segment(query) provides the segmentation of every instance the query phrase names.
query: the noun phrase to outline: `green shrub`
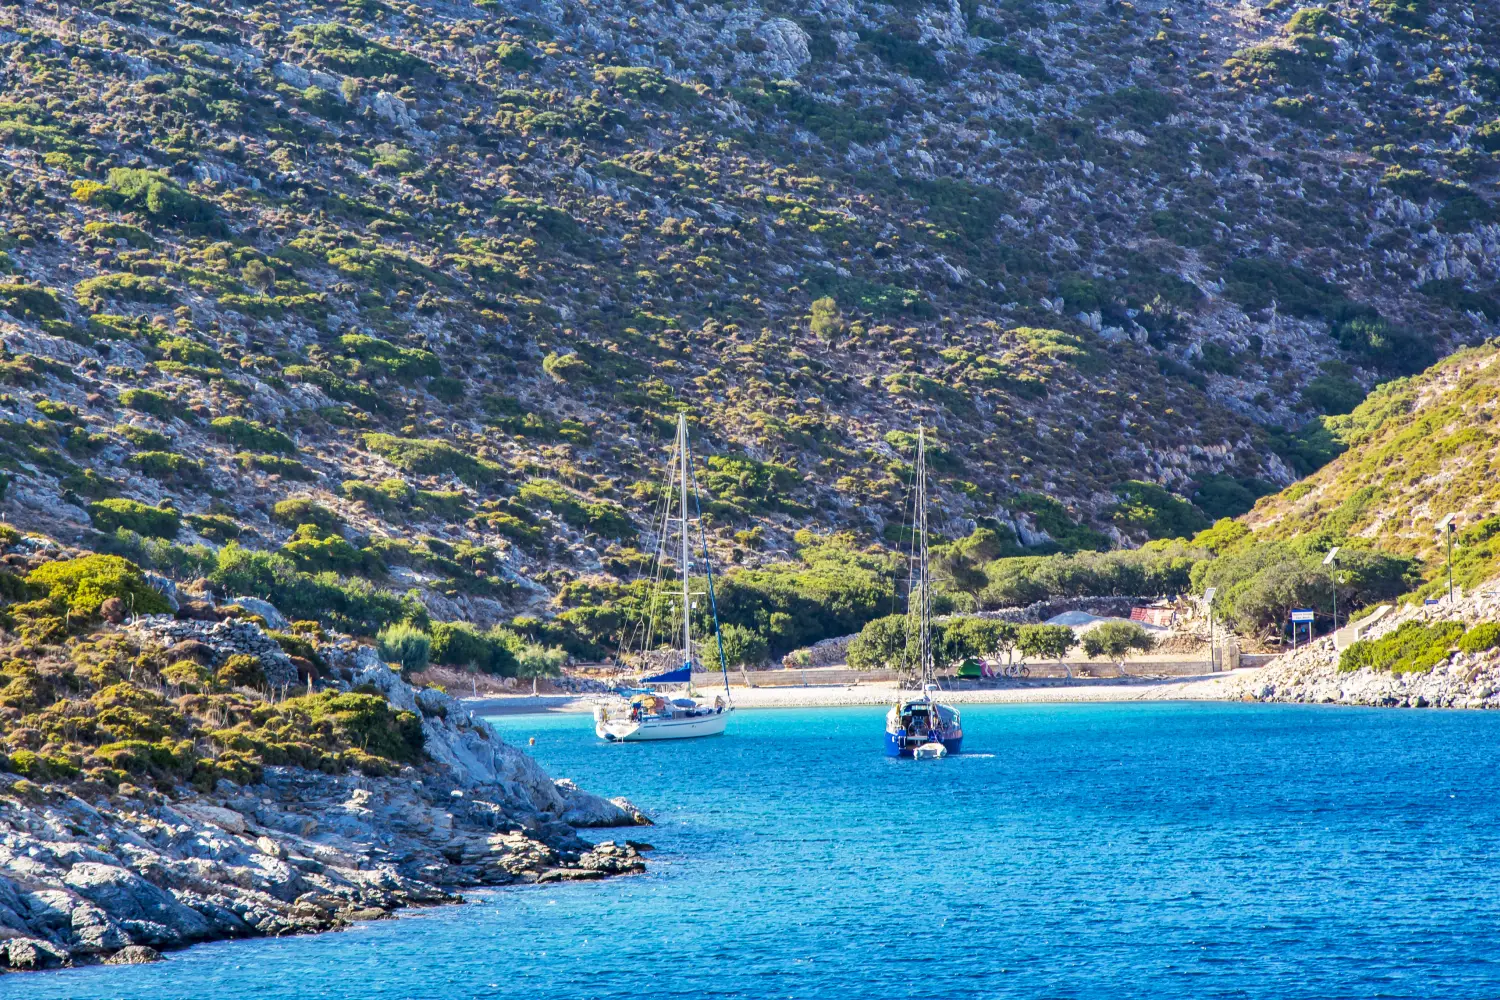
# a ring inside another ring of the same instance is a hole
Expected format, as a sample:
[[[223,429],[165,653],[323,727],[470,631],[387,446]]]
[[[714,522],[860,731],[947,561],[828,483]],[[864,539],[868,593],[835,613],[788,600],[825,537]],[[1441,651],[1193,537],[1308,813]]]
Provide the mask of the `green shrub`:
[[[57,754],[42,754],[27,750],[20,750],[10,755],[9,769],[13,772],[35,781],[42,782],[75,777],[80,773],[80,769],[67,758]]]
[[[89,555],[45,564],[30,572],[26,579],[29,584],[45,591],[49,601],[60,610],[86,619],[95,617],[105,599],[120,598],[129,610],[137,614],[165,613],[170,610],[166,600],[147,583],[139,567],[123,558],[107,555]]]
[[[1500,646],[1500,622],[1488,622],[1476,625],[1465,633],[1459,643],[1459,648],[1467,653],[1474,653],[1483,652]]]
[[[1094,98],[1087,108],[1094,115],[1101,118],[1122,118],[1130,123],[1144,127],[1165,121],[1177,107],[1177,101],[1170,93],[1153,89],[1131,86]]]
[[[869,41],[872,50],[888,65],[925,81],[934,82],[942,79],[945,75],[942,65],[929,47],[890,31],[876,31],[861,35]]]
[[[423,755],[424,738],[420,718],[416,713],[396,710],[382,695],[359,692],[338,693],[329,691],[288,700],[281,712],[287,714],[305,714],[312,722],[328,726],[347,745],[359,747],[367,753],[401,763],[419,763]]]
[[[147,475],[160,480],[192,483],[202,480],[205,466],[200,462],[169,451],[138,451],[127,458],[127,463]]]
[[[114,168],[109,171],[105,186],[89,180],[74,183],[74,197],[80,201],[139,212],[158,224],[181,226],[191,230],[208,230],[214,228],[216,213],[211,203],[181,188],[163,172],[145,169]]]
[[[1238,478],[1227,475],[1212,475],[1202,477],[1196,482],[1192,503],[1217,523],[1222,519],[1238,517],[1248,512],[1260,497],[1276,492],[1276,487],[1266,481],[1254,478]]]
[[[486,673],[510,676],[517,676],[517,662],[513,647],[520,646],[520,641],[514,633],[497,629],[482,633],[472,625],[462,622],[438,622],[431,625],[430,661],[439,665],[471,667]]]
[[[122,528],[144,536],[171,539],[177,535],[180,527],[180,516],[175,510],[150,506],[127,498],[109,498],[89,504],[88,510],[95,528],[106,533],[111,533]]]
[[[1132,622],[1106,622],[1084,633],[1080,644],[1088,657],[1106,656],[1113,659],[1120,659],[1132,651],[1149,651],[1155,647],[1156,639],[1141,626]]]
[[[1016,74],[1026,79],[1038,82],[1044,82],[1051,79],[1043,61],[1034,54],[1005,44],[994,44],[983,50],[980,55],[983,60],[998,69]]]
[[[200,664],[187,660],[171,663],[161,671],[161,677],[165,682],[179,687],[195,690],[206,684],[210,677],[209,671]]]
[[[554,481],[534,478],[523,484],[518,491],[517,497],[523,505],[532,508],[549,508],[573,528],[592,531],[614,538],[623,538],[635,535],[635,527],[623,507],[609,502],[590,502],[581,500]]]
[[[293,497],[277,502],[272,508],[271,519],[276,523],[293,529],[305,524],[315,525],[327,532],[337,532],[344,524],[342,517],[335,512],[307,497]]]
[[[280,476],[286,479],[302,481],[310,481],[317,478],[317,473],[299,461],[277,455],[259,454],[241,451],[234,454],[234,460],[243,468]]]
[[[315,525],[304,524],[297,529],[292,539],[282,546],[281,552],[293,559],[299,569],[310,572],[331,571],[344,574],[353,573],[366,574],[383,571],[384,567],[370,551],[357,549],[340,535],[326,533]]]
[[[452,474],[471,485],[482,485],[494,482],[503,476],[504,470],[501,466],[466,453],[441,440],[404,438],[382,433],[366,433],[363,438],[366,448],[405,471],[419,475]]]
[[[289,34],[292,40],[311,49],[315,61],[323,66],[358,77],[378,77],[389,76],[410,77],[430,68],[424,61],[405,52],[368,39],[349,28],[337,23],[322,23],[297,25]]]
[[[166,358],[183,364],[219,368],[224,364],[222,356],[216,351],[186,337],[168,337],[157,340],[155,346]]]
[[[30,320],[61,319],[66,313],[56,292],[41,285],[18,280],[0,286],[0,307],[17,319]]]
[[[209,422],[212,430],[238,448],[283,455],[295,454],[297,448],[292,439],[279,430],[267,427],[262,423],[237,416],[223,416]]]
[[[299,379],[319,387],[333,399],[352,404],[373,412],[387,412],[391,407],[384,397],[357,383],[341,377],[322,368],[300,365],[291,365],[283,368],[283,374],[290,379]]]
[[[544,357],[542,366],[545,373],[557,381],[565,383],[591,382],[594,374],[589,364],[575,353],[564,354],[553,352]]]
[[[292,619],[316,620],[359,635],[372,635],[391,621],[426,622],[425,609],[419,600],[409,595],[405,597],[378,588],[364,579],[341,579],[334,573],[309,574],[299,571],[292,559],[282,554],[247,549],[232,541],[219,551],[215,566],[208,575],[218,590],[266,599]]]
[[[119,222],[93,221],[85,224],[84,229],[86,234],[103,240],[123,240],[129,245],[138,249],[147,249],[153,246],[155,242],[151,236],[139,227]]]
[[[428,632],[404,623],[396,623],[381,629],[377,637],[379,653],[385,661],[397,663],[407,672],[419,671],[428,665],[432,641]]]
[[[130,302],[159,303],[170,301],[174,295],[173,289],[159,278],[131,273],[101,275],[78,282],[73,289],[81,304],[92,309],[102,308],[106,298]]]
[[[409,377],[441,375],[441,367],[437,356],[425,350],[399,347],[379,338],[358,334],[346,334],[340,338],[340,346],[347,354],[361,359],[389,374]]]
[[[167,450],[171,447],[172,441],[165,434],[146,428],[128,424],[120,424],[115,426],[114,430],[137,448],[156,451]]]
[[[1141,481],[1129,481],[1116,486],[1115,493],[1120,501],[1105,513],[1121,529],[1128,532],[1144,532],[1149,539],[1179,538],[1188,537],[1209,527],[1211,522],[1205,514],[1190,503],[1155,484]]]
[[[1429,625],[1409,620],[1393,632],[1377,640],[1361,640],[1352,644],[1341,653],[1339,667],[1340,671],[1352,671],[1367,667],[1377,670],[1388,670],[1394,673],[1425,672],[1447,657],[1464,634],[1463,626],[1457,622],[1446,622]]]
[[[850,667],[859,670],[893,668],[915,663],[917,658],[916,643],[912,636],[911,621],[908,616],[894,614],[868,621],[850,642],[847,653],[847,662]]]
[[[174,403],[169,397],[153,390],[143,389],[126,389],[119,394],[119,402],[125,407],[156,416],[163,419],[168,419],[174,415]]]
[[[610,87],[620,94],[632,98],[653,100],[661,104],[676,105],[689,103],[696,98],[696,93],[662,75],[659,70],[649,67],[604,66],[597,68],[594,74],[594,82]]]
[[[229,687],[243,687],[262,688],[266,683],[263,665],[258,657],[245,654],[236,654],[229,657],[215,674],[214,678],[219,684]]]
[[[204,537],[220,543],[229,541],[240,536],[246,530],[230,516],[215,514],[188,514],[184,519],[193,530]]]

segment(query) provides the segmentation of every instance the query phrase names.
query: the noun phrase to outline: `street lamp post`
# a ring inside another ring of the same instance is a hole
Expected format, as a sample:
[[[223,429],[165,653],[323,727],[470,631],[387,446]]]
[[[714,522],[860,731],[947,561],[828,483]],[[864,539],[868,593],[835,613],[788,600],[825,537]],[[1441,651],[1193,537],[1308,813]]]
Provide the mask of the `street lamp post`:
[[[1454,536],[1456,529],[1457,513],[1449,513],[1440,520],[1437,526],[1438,530],[1446,535],[1447,557],[1447,579],[1448,601],[1451,608],[1454,602],[1454,592],[1452,572],[1452,557]]]
[[[1323,561],[1324,566],[1332,567],[1330,573],[1332,600],[1333,632],[1337,632],[1338,628],[1337,619],[1337,592],[1336,557],[1339,551],[1340,546],[1334,546],[1329,551]]]

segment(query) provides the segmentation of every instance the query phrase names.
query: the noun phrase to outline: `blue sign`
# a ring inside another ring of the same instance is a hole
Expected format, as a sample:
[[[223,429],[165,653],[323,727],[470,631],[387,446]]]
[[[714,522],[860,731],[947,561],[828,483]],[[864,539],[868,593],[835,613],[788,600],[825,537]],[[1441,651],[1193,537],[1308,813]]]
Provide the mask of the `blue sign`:
[[[1290,618],[1293,623],[1309,622],[1313,622],[1315,618],[1315,612],[1311,609],[1292,609]]]

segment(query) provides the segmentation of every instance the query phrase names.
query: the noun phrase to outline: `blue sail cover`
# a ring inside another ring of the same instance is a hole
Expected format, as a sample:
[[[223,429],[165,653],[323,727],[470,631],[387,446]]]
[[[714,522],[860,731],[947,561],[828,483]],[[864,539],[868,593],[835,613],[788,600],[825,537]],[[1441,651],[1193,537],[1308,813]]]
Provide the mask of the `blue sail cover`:
[[[657,683],[688,683],[691,679],[691,665],[685,662],[683,665],[672,670],[642,679],[640,683],[644,684]]]

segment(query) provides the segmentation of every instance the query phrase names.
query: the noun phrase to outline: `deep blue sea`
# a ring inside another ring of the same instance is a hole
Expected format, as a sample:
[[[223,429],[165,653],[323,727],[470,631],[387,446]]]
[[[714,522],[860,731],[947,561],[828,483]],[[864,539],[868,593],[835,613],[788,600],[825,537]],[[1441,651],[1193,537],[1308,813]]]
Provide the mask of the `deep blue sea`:
[[[1165,704],[968,707],[964,713],[967,753],[941,761],[891,761],[881,755],[883,708],[738,712],[725,737],[665,744],[602,745],[586,716],[523,716],[494,720],[513,743],[536,737],[535,754],[552,772],[599,792],[626,795],[658,817],[656,828],[594,834],[647,839],[656,846],[648,874],[602,882],[475,892],[471,904],[415,911],[334,935],[199,945],[155,966],[3,977],[0,997],[230,1000],[436,998],[929,998],[1500,998],[1500,714],[1172,703]]]

